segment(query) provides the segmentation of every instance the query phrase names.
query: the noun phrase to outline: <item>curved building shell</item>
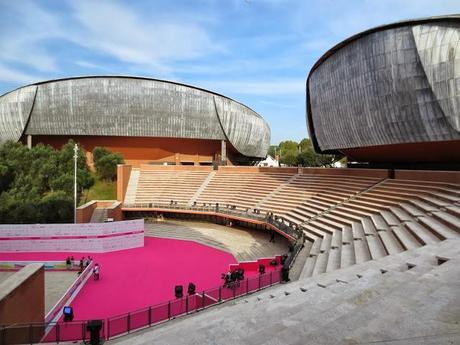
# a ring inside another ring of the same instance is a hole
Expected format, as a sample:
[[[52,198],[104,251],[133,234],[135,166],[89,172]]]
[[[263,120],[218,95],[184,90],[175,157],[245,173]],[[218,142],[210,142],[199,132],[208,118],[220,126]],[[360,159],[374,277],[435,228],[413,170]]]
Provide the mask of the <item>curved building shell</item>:
[[[341,152],[355,160],[373,162],[445,162],[460,161],[460,16],[444,16],[396,23],[372,29],[353,36],[332,48],[319,59],[310,71],[307,81],[307,123],[310,135],[317,151],[327,153]]]
[[[179,151],[187,151],[185,156],[202,155],[208,157],[221,150],[222,142],[235,157],[257,159],[265,157],[270,143],[270,129],[265,120],[255,112],[242,104],[224,96],[202,89],[172,82],[145,78],[123,77],[79,77],[44,82],[22,87],[0,97],[0,141],[20,140],[32,135],[32,140],[56,145],[60,145],[69,138],[73,138],[89,146],[102,145],[115,142],[112,148],[129,156],[132,154],[140,159],[145,152],[145,161],[155,160],[169,154],[177,155]],[[140,147],[136,153],[136,145]]]

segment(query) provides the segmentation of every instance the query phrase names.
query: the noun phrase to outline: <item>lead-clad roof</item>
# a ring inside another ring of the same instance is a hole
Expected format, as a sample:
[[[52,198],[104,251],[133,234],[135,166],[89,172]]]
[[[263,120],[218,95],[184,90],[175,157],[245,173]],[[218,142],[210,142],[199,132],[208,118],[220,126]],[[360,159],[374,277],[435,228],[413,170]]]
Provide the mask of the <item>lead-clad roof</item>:
[[[157,137],[208,139],[228,139],[241,154],[251,157],[265,157],[270,141],[270,130],[267,123],[254,111],[240,103],[216,93],[182,84],[154,79],[127,77],[79,77],[39,83],[18,89],[0,97],[0,141],[17,140],[23,135],[79,135]]]
[[[307,121],[311,137],[318,151],[331,151],[343,149],[384,145],[424,142],[456,140],[460,140],[460,16],[446,16],[402,22],[371,29],[351,37],[332,48],[321,57],[312,69],[307,80]]]

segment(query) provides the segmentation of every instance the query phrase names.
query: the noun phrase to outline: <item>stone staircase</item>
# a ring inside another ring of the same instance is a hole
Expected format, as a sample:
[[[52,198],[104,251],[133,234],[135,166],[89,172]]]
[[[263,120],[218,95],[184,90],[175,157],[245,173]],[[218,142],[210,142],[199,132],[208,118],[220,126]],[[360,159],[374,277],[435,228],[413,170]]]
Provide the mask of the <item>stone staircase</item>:
[[[213,171],[211,172],[210,172],[206,179],[205,179],[201,185],[194,194],[188,203],[188,206],[192,206],[197,200],[200,196],[201,194],[206,188],[211,180],[212,180],[216,173],[217,172]]]
[[[127,188],[124,198],[124,203],[127,204],[133,204],[135,203],[136,195],[137,188],[140,174],[140,169],[134,168],[131,171],[130,177]]]
[[[97,208],[95,209],[94,209],[90,222],[93,223],[102,223],[106,221],[107,219],[107,209],[103,208]]]
[[[254,208],[258,208],[262,205],[267,201],[274,197],[277,193],[296,179],[300,174],[296,174],[294,175],[282,183],[274,189],[273,190],[273,191],[258,202],[257,203],[254,207]]]

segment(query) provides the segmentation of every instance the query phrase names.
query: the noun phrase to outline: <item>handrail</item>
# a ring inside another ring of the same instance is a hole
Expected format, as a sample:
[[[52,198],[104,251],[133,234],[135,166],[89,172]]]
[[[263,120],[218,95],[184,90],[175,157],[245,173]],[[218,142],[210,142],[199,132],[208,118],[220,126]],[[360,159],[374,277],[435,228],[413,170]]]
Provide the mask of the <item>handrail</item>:
[[[172,200],[169,204],[161,203],[142,203],[122,204],[124,209],[134,208],[147,209],[156,209],[169,212],[177,210],[195,212],[203,212],[220,214],[232,216],[236,216],[264,222],[275,228],[280,232],[286,234],[289,238],[293,239],[290,249],[290,254],[285,265],[288,270],[292,267],[297,256],[304,246],[305,238],[305,228],[300,224],[292,222],[281,216],[276,215],[272,212],[264,212],[255,208],[244,208],[226,203],[222,206],[218,203],[203,203],[200,205],[197,203],[192,206],[177,203]]]
[[[45,317],[45,323],[50,322],[59,318],[62,312],[62,308],[68,303],[72,301],[75,296],[75,292],[85,284],[88,279],[91,275],[93,263],[94,262],[90,261],[83,271],[79,275],[77,278],[50,310]]]
[[[195,212],[208,212],[224,214],[224,215],[237,216],[267,223],[294,239],[296,242],[303,237],[303,232],[304,228],[299,224],[288,220],[282,216],[276,215],[271,212],[266,212],[256,209],[244,208],[237,206],[226,204],[223,206],[217,203],[205,203],[201,205],[195,205],[191,206],[175,203],[132,203],[130,204],[123,204],[122,209],[130,209],[134,208],[147,209],[157,209],[172,212],[176,210]]]
[[[109,317],[103,320],[102,338],[107,340],[137,330],[144,329],[192,312],[204,309],[239,297],[244,296],[282,282],[282,270],[276,269],[239,281],[238,287],[225,287],[221,285],[193,294],[184,293],[184,297],[159,303],[155,305],[148,306],[129,312]],[[87,333],[86,326],[90,320],[78,320],[67,322],[61,321],[37,322],[18,324],[0,325],[0,340],[20,335],[23,343],[33,343],[45,340],[58,343],[65,340],[85,340]],[[126,326],[117,331],[111,332],[119,319],[126,319]],[[144,315],[137,319],[143,322],[131,325],[131,316]],[[70,331],[70,337],[66,334],[66,330]],[[74,332],[77,327],[80,332]]]

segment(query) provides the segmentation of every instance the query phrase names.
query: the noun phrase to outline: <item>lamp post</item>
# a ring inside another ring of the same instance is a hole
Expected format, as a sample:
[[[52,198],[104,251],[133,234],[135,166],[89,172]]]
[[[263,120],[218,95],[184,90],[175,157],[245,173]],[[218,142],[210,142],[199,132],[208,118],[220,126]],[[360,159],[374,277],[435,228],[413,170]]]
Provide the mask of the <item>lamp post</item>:
[[[74,194],[74,223],[77,223],[77,178],[77,170],[78,150],[78,146],[79,145],[75,144],[74,149]]]

